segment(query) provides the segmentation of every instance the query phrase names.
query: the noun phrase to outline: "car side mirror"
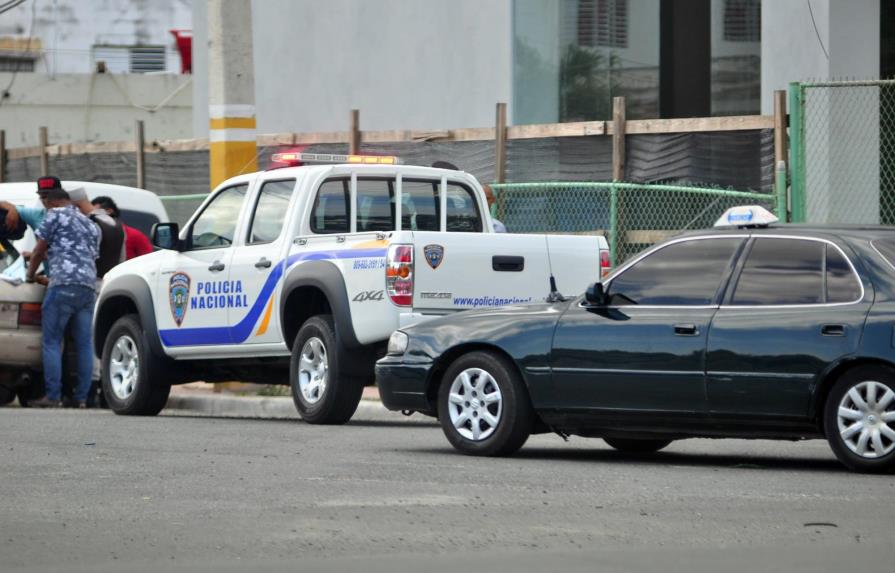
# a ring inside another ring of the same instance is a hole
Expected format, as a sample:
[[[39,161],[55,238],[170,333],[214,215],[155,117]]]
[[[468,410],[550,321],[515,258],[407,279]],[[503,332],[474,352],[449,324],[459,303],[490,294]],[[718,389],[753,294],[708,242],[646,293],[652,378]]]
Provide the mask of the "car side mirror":
[[[602,282],[598,281],[589,285],[585,293],[585,299],[589,304],[597,306],[605,306],[606,302],[606,294],[604,290]]]
[[[175,222],[170,222],[166,223],[158,223],[154,224],[151,230],[151,241],[154,246],[160,249],[182,251],[182,243],[179,238],[179,224]]]

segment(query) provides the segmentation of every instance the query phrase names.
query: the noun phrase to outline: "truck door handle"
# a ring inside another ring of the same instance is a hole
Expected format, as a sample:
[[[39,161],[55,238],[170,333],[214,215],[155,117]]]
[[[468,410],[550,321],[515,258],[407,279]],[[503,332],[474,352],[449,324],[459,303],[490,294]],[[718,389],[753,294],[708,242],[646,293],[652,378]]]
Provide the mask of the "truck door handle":
[[[822,336],[844,336],[846,331],[845,325],[837,324],[827,324],[822,326],[821,331]]]
[[[266,268],[270,268],[272,264],[270,260],[267,259],[262,257],[258,262],[256,262],[254,266],[259,269]]]
[[[492,257],[492,270],[500,272],[520,272],[524,270],[524,257],[520,256],[504,256],[496,255]]]
[[[225,269],[225,265],[221,262],[219,261],[215,261],[212,265],[208,267],[208,270],[214,272],[222,271]]]
[[[676,324],[673,326],[675,335],[682,336],[694,336],[698,335],[698,330],[695,324]]]

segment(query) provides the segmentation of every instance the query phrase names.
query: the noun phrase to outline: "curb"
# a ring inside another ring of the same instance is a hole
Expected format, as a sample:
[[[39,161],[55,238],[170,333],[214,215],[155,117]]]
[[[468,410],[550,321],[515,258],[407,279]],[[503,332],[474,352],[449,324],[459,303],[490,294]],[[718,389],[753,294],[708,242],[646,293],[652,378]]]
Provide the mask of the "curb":
[[[183,393],[173,393],[169,396],[166,406],[160,414],[174,416],[197,415],[201,416],[229,418],[284,419],[301,420],[292,399],[287,397],[248,397],[213,394],[203,394],[191,395]],[[386,421],[399,423],[418,424],[422,423],[431,424],[436,423],[434,419],[417,414],[411,418],[400,413],[387,410],[378,400],[360,400],[353,421]]]

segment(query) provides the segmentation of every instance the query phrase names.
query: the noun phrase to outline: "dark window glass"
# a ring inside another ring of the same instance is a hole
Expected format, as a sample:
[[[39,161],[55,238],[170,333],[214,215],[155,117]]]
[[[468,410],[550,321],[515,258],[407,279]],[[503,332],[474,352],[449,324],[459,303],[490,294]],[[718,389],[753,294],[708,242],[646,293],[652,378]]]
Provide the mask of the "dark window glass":
[[[686,241],[672,244],[657,251],[643,259],[614,279],[608,287],[611,305],[707,305],[712,304],[722,278],[729,267],[731,259],[743,239],[737,238],[719,238]]]
[[[160,222],[158,218],[155,214],[139,211],[133,211],[126,209],[120,209],[120,215],[121,219],[124,224],[137,229],[145,235],[149,236],[153,225]]]
[[[474,196],[469,189],[459,184],[447,182],[447,232],[481,232],[483,227]]]
[[[255,244],[272,242],[278,238],[282,229],[286,214],[289,201],[295,186],[295,179],[279,181],[268,181],[264,183],[259,194],[250,230],[248,244]]]
[[[403,230],[438,231],[440,224],[438,197],[438,191],[440,187],[440,181],[411,180],[403,179],[402,184],[402,222],[401,226]]]
[[[381,231],[390,231],[395,229],[394,220],[394,210],[392,202],[394,184],[394,180],[380,179],[367,179],[357,178],[357,224],[356,228],[358,232]]]
[[[788,239],[760,238],[755,241],[738,281],[732,304],[741,305],[775,305],[816,304],[824,302],[823,273],[824,243],[816,241]]]
[[[349,192],[349,179],[334,179],[325,181],[319,188],[311,216],[311,230],[316,233],[321,234],[346,233],[350,231],[348,214]]]
[[[841,252],[836,248],[830,245],[826,245],[826,281],[827,303],[835,303],[852,302],[858,299],[861,293],[861,288],[857,277]]]
[[[225,189],[213,198],[194,222],[191,233],[192,247],[197,248],[204,248],[226,246],[232,245],[239,216],[248,188],[247,183]]]

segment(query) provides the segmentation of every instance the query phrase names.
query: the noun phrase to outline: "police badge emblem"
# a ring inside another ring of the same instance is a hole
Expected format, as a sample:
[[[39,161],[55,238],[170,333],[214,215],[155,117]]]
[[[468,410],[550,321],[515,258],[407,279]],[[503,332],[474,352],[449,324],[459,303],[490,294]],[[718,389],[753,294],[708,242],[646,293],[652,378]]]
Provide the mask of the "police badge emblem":
[[[169,284],[169,298],[172,315],[175,322],[179,328],[182,324],[186,314],[190,288],[191,279],[186,273],[180,272],[176,272],[171,277]]]
[[[427,262],[432,269],[437,269],[443,260],[444,256],[444,247],[440,245],[431,244],[424,247],[424,255]]]

